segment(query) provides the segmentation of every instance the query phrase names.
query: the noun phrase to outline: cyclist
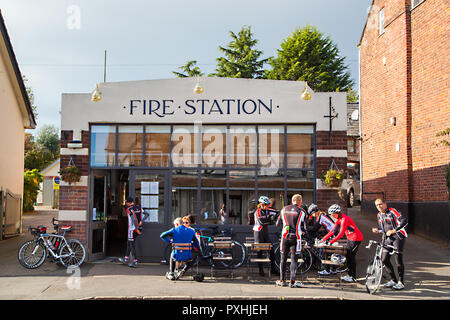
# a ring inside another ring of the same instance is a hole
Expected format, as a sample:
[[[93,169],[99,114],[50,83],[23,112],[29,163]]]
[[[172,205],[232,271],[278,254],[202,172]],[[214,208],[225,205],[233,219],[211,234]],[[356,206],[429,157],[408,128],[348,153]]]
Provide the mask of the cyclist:
[[[280,250],[281,254],[280,263],[280,280],[275,281],[277,286],[285,286],[285,280],[287,256],[289,251],[291,256],[290,273],[290,282],[289,287],[294,288],[300,287],[303,285],[299,282],[295,282],[297,266],[297,260],[302,248],[302,228],[306,214],[301,207],[302,201],[302,195],[297,194],[292,197],[292,204],[284,207],[281,211],[280,216],[283,222],[282,232],[280,242]]]
[[[336,204],[329,207],[328,212],[336,221],[334,227],[326,236],[322,238],[322,241],[326,241],[335,233],[335,228],[340,227],[339,233],[329,242],[332,244],[339,240],[345,234],[347,239],[346,252],[346,257],[348,268],[348,275],[341,278],[343,280],[347,282],[356,282],[356,254],[361,243],[363,239],[363,235],[356,225],[350,217],[342,213],[342,210],[340,206]]]
[[[128,218],[128,226],[127,247],[126,252],[124,258],[119,258],[119,261],[131,267],[136,268],[138,261],[136,255],[135,241],[138,236],[142,233],[142,217],[141,210],[140,206],[135,206],[133,197],[127,197],[126,202],[126,210]],[[133,256],[133,261],[129,263],[130,259],[130,256]]]
[[[315,239],[318,234],[322,234],[323,236],[323,231],[319,232],[320,230],[324,230],[328,233],[334,229],[334,223],[332,219],[323,211],[319,210],[318,206],[313,203],[308,208],[308,212],[312,221],[312,225],[307,227],[307,234],[311,239]],[[318,274],[322,275],[326,275],[335,274],[334,268],[327,264],[324,269],[318,271]],[[335,236],[338,233],[335,231]]]
[[[387,238],[384,244],[394,246],[396,252],[395,257],[399,279],[398,282],[395,273],[394,268],[390,261],[390,250],[383,248],[382,255],[382,263],[386,266],[391,279],[391,280],[383,286],[399,290],[404,289],[404,273],[403,254],[403,250],[407,236],[407,233],[405,229],[408,223],[407,218],[394,208],[388,207],[386,203],[381,199],[375,199],[375,205],[379,212],[378,212],[377,217],[379,228],[373,228],[372,232],[377,234],[380,233],[384,233]]]
[[[258,201],[257,209],[254,214],[254,219],[255,223],[253,227],[254,235],[254,239],[255,243],[271,243],[269,236],[268,226],[273,223],[274,219],[278,216],[278,212],[268,208],[271,202],[267,196],[261,196]],[[270,253],[271,268],[271,272],[277,273],[277,270],[275,268],[273,250],[271,250]],[[264,276],[264,272],[262,263],[258,263],[259,271],[260,276]],[[258,256],[261,257],[262,253],[258,253]]]
[[[199,243],[194,229],[181,224],[180,226],[171,229],[161,233],[160,238],[166,242],[170,243],[187,244],[192,244],[195,249],[200,250]],[[171,262],[169,268],[169,273],[165,276],[170,280],[176,280],[180,278],[192,265],[192,250],[173,250],[171,254]],[[180,270],[175,271],[175,261],[185,262],[183,268]]]

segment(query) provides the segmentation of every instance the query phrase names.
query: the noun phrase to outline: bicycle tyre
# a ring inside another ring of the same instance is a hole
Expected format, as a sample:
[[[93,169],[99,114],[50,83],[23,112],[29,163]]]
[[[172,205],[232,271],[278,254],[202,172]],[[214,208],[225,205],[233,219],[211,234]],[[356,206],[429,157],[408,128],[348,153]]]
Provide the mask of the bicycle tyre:
[[[297,273],[299,274],[303,274],[309,271],[311,267],[313,262],[312,258],[312,254],[309,250],[308,248],[304,248],[301,252],[299,256],[299,259],[303,259],[303,263],[298,263],[297,268]],[[281,257],[280,246],[281,245],[277,244],[274,249],[274,255],[275,265],[280,272],[280,263]],[[288,261],[286,270],[290,270],[290,264]]]
[[[247,259],[247,251],[244,245],[240,242],[236,240],[232,240],[233,246],[233,263],[231,267],[232,268],[238,268],[244,264]]]
[[[66,257],[60,257],[60,261],[63,266],[67,268],[71,266],[79,267],[84,261],[86,257],[86,251],[83,245],[80,240],[74,239],[70,239],[65,243],[63,243],[60,249],[59,254],[61,256],[70,254],[70,256]],[[68,248],[69,245],[73,253],[71,255]]]
[[[23,266],[28,269],[34,269],[40,267],[45,261],[47,257],[48,253],[46,248],[42,242],[38,240],[29,240],[22,245],[19,249],[18,253],[18,257],[19,263]]]
[[[369,294],[375,294],[379,288],[381,281],[382,277],[383,267],[381,260],[378,256],[367,268],[366,279],[366,289]]]

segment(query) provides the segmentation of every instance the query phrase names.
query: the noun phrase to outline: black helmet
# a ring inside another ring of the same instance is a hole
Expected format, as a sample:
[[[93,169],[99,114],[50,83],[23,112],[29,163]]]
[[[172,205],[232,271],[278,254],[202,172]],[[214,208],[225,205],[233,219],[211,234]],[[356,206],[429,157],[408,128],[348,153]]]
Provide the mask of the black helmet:
[[[126,202],[131,203],[135,202],[134,201],[133,197],[130,196],[126,198]]]
[[[313,203],[314,204],[311,204],[308,208],[308,212],[309,214],[313,214],[313,213],[318,211],[319,209],[317,205]]]

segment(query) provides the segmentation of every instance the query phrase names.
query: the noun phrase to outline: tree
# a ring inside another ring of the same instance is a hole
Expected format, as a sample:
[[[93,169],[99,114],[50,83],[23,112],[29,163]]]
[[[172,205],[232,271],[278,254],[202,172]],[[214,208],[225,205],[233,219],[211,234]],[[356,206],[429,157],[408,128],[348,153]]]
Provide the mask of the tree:
[[[269,59],[264,59],[258,60],[263,52],[252,48],[259,42],[254,39],[250,27],[245,27],[245,25],[237,35],[234,32],[230,31],[230,36],[232,37],[232,41],[228,43],[228,47],[219,46],[219,48],[223,53],[225,57],[220,57],[216,59],[218,63],[217,64],[216,73],[211,74],[211,76],[237,78],[263,78],[265,72],[263,69],[263,65],[268,62]]]
[[[353,82],[350,78],[348,67],[344,65],[345,58],[339,56],[339,50],[329,37],[326,37],[313,26],[307,26],[303,28],[297,28],[290,37],[284,40],[281,44],[281,49],[277,50],[277,57],[270,59],[271,70],[267,71],[266,76],[270,79],[302,81],[306,81],[311,88],[316,91],[328,92],[337,91],[346,91],[352,88]]]
[[[23,76],[22,76],[26,91],[31,105],[35,120],[38,116],[37,110],[37,107],[34,102],[34,93],[32,89],[28,84],[28,80],[24,74]]]
[[[182,70],[184,73],[180,73],[175,71],[172,71],[172,73],[181,78],[188,77],[193,77],[205,75],[203,74],[198,66],[194,67],[197,63],[197,61],[195,60],[191,60],[187,62],[186,65],[179,67],[178,69]]]
[[[44,125],[38,132],[36,142],[41,146],[48,149],[55,157],[56,159],[59,155],[60,142],[59,133],[59,129],[57,128],[53,125]]]
[[[40,174],[38,169],[33,169],[24,173],[24,181],[23,204],[23,209],[25,212],[34,211],[34,204],[36,201],[38,192],[40,188],[39,185],[43,180],[42,174]]]

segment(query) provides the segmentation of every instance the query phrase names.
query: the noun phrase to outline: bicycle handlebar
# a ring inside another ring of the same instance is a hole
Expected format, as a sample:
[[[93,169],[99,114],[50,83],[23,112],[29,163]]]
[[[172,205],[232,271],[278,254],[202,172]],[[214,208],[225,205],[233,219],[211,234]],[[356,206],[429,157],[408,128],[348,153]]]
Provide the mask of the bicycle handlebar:
[[[372,240],[370,240],[368,245],[365,247],[369,250],[373,243],[379,246],[383,246],[383,248],[388,248],[393,249],[392,252],[389,252],[390,256],[391,255],[398,253],[399,253],[395,246],[391,245],[382,244],[376,241]]]

